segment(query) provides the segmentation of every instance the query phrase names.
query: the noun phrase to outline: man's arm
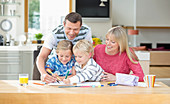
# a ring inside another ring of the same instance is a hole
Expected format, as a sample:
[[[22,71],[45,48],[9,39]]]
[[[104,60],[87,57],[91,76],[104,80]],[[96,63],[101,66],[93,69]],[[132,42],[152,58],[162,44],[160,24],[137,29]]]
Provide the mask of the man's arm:
[[[45,70],[45,61],[50,53],[51,51],[51,50],[45,47],[42,47],[40,52],[37,58],[37,63],[36,61],[37,67],[41,75],[41,80],[48,83],[53,82],[55,82],[55,78],[47,74],[47,72]]]
[[[43,47],[42,47],[40,52],[37,58],[37,65],[39,72],[40,70],[41,76],[43,74],[47,74],[45,70],[45,61],[50,53],[52,51],[50,49]]]

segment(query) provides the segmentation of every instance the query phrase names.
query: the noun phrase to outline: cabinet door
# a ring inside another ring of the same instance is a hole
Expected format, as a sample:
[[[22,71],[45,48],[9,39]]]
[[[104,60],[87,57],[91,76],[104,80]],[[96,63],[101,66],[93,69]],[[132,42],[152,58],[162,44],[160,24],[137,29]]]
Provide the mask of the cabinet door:
[[[22,65],[23,69],[22,67],[23,73],[28,73],[29,75],[29,79],[32,79],[33,67],[33,51],[24,51],[23,54],[23,64]]]
[[[0,79],[3,80],[19,80],[19,74],[0,74]]]
[[[18,79],[18,75],[21,71],[22,73],[22,57],[21,52],[15,51],[0,51],[0,79],[6,80],[7,79],[13,80],[14,79]]]

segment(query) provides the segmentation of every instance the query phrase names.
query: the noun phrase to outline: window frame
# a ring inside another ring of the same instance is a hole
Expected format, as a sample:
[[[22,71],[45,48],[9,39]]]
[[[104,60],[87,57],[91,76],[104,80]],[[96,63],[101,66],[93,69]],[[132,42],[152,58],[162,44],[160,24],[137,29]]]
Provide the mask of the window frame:
[[[28,5],[29,3],[28,4],[29,0],[25,0],[24,7],[25,8],[24,13],[24,32],[27,33],[28,33],[28,22],[29,22],[28,20],[29,18],[28,19],[29,15],[28,17],[29,13],[28,11],[29,11]],[[69,0],[69,12],[72,12],[72,0]]]

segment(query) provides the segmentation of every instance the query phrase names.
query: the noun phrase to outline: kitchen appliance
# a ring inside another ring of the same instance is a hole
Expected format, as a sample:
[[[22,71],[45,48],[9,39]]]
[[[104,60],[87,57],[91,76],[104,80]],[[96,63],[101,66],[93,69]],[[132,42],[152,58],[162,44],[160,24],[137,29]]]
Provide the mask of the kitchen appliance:
[[[0,34],[0,46],[3,46],[4,44],[4,40],[3,35]]]
[[[11,36],[8,32],[6,35],[6,46],[10,46]]]

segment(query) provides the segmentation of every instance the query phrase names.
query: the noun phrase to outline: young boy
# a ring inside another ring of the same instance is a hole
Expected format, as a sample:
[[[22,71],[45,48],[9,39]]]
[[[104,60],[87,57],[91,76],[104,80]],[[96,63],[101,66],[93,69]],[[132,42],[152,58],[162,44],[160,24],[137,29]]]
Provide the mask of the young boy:
[[[58,43],[56,51],[57,55],[55,55],[47,60],[45,68],[46,71],[49,72],[46,70],[49,70],[53,72],[54,73],[53,76],[55,77],[59,77],[59,79],[63,80],[67,74],[68,71],[72,73],[68,74],[72,76],[75,75],[74,64],[75,64],[75,60],[73,56],[72,48],[73,46],[71,42],[67,40],[63,40]]]
[[[103,69],[94,61],[92,57],[93,57],[93,46],[89,41],[85,40],[81,40],[79,41],[75,44],[73,48],[73,52],[75,56],[76,61],[75,65],[76,75],[67,79],[65,79],[63,80],[65,84],[69,84],[72,83],[70,84],[77,83],[87,81],[100,81],[101,79],[101,75],[103,75]]]

